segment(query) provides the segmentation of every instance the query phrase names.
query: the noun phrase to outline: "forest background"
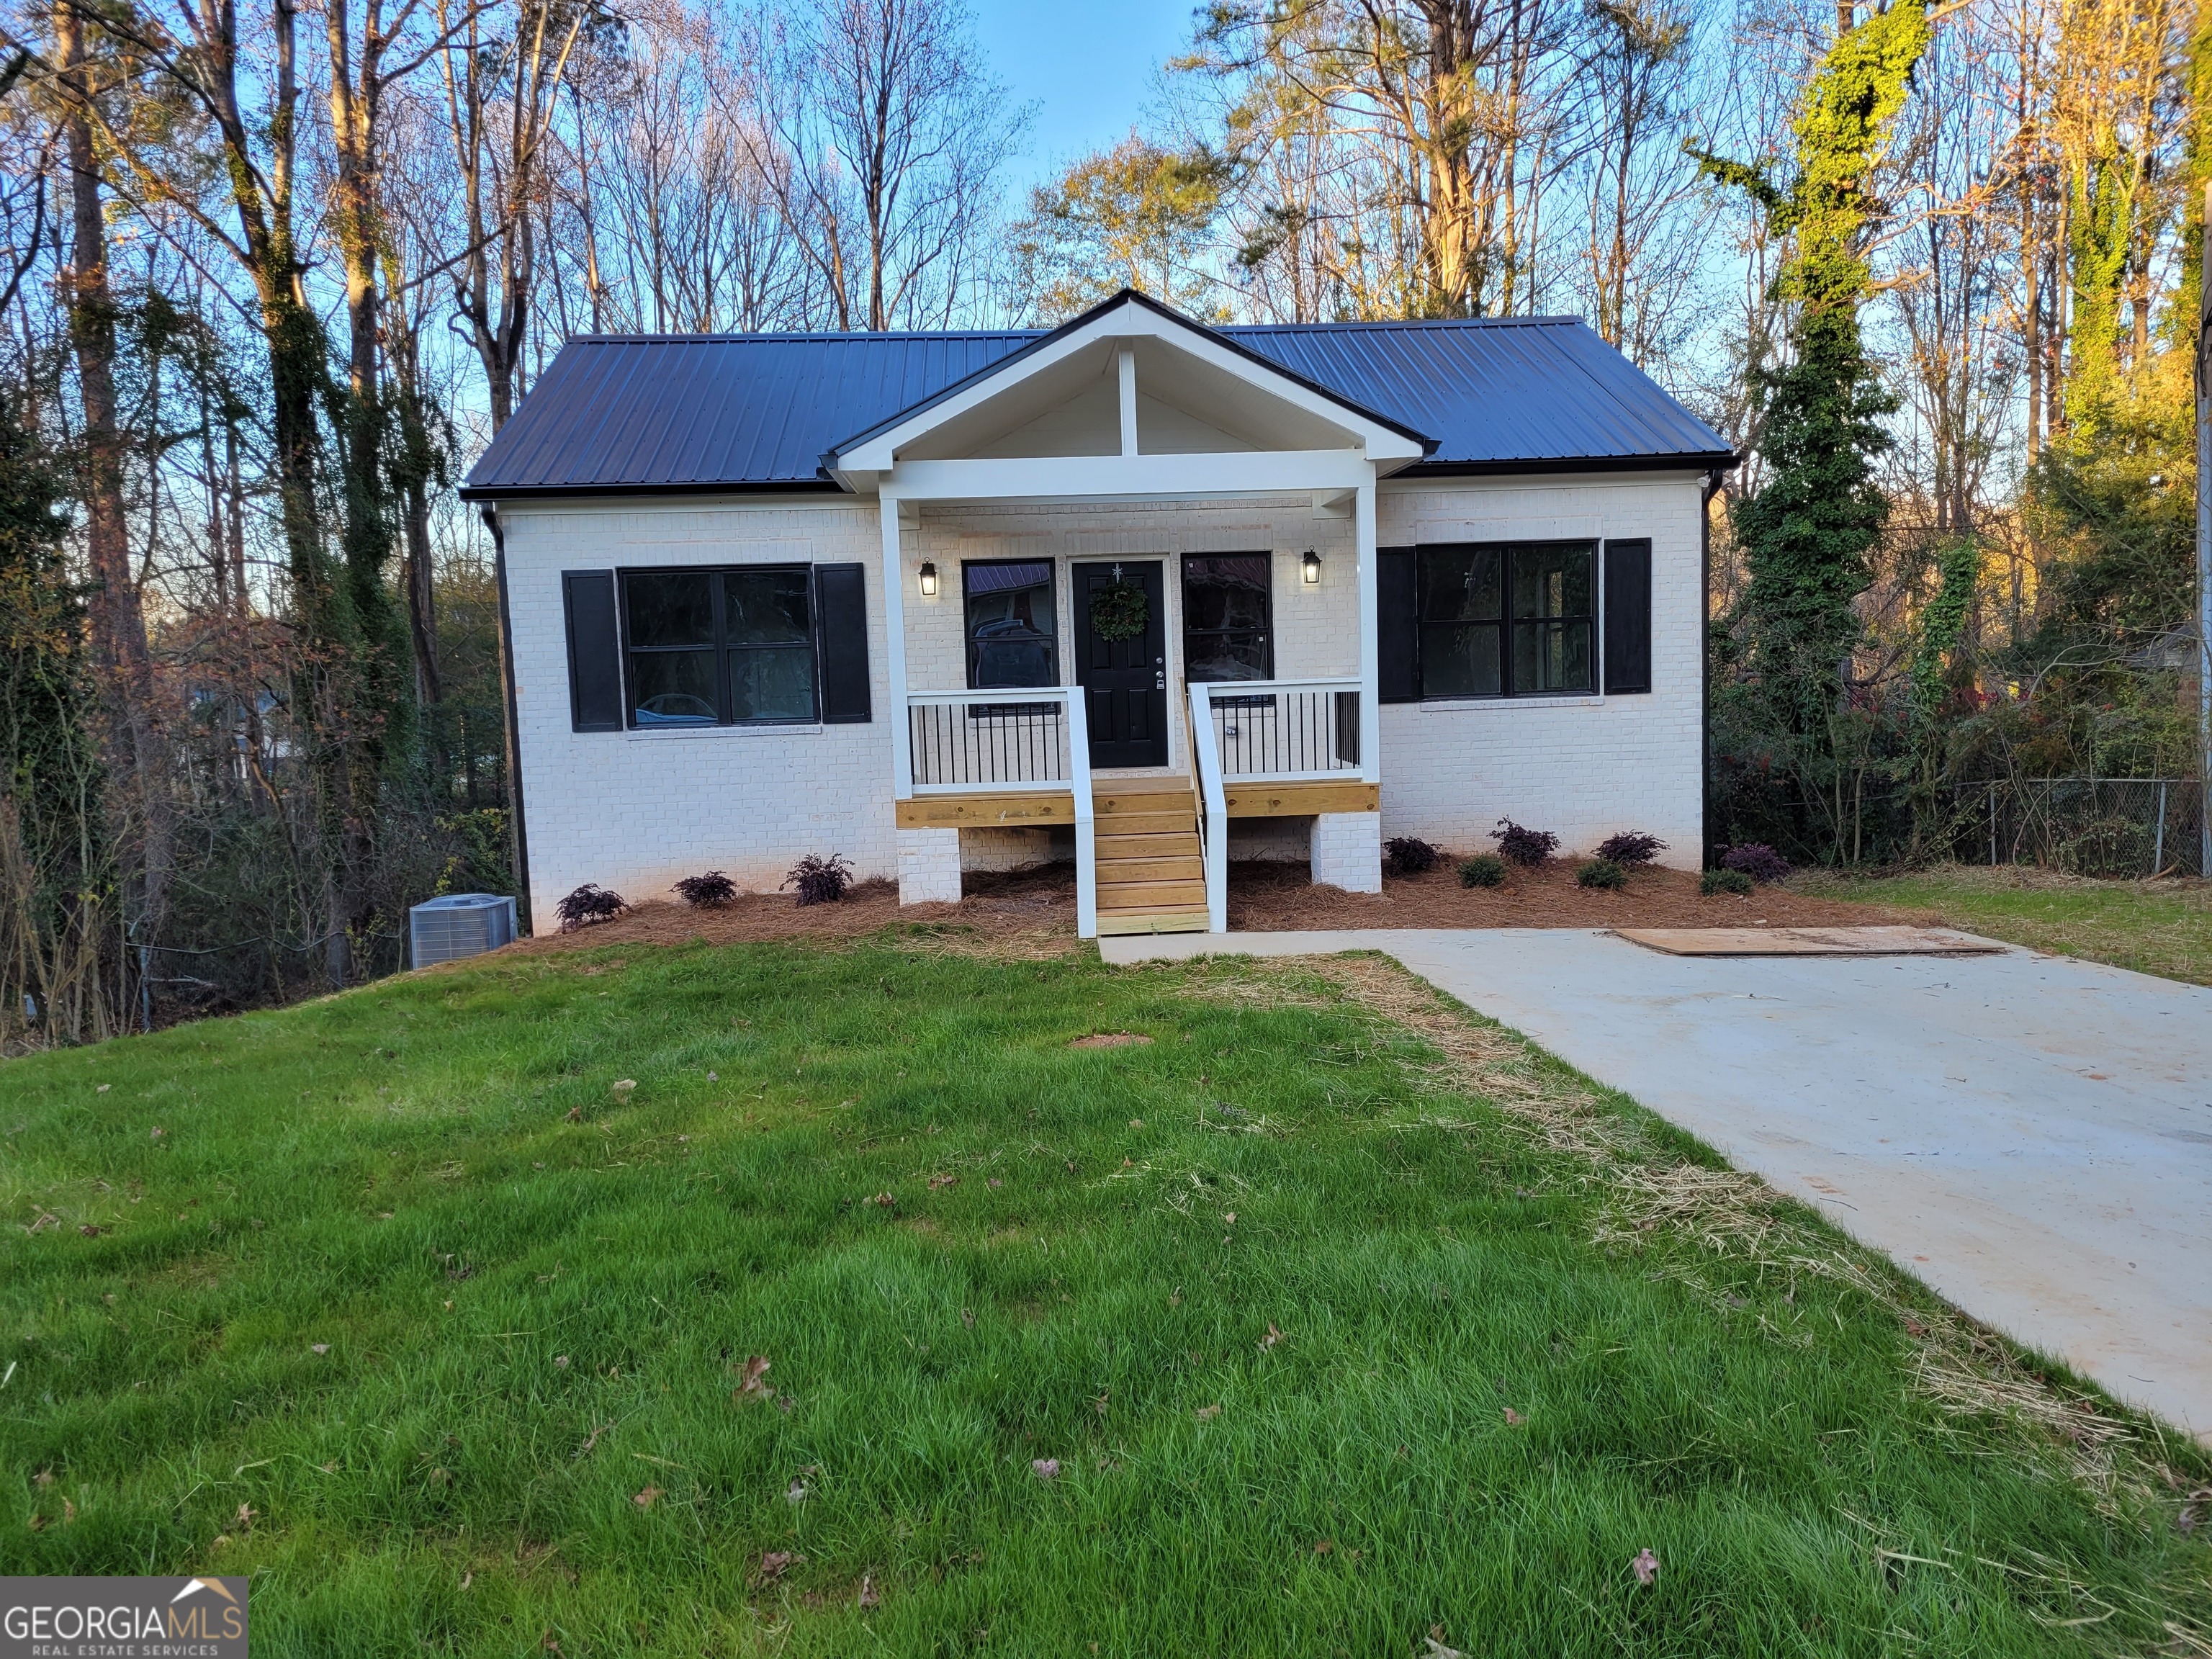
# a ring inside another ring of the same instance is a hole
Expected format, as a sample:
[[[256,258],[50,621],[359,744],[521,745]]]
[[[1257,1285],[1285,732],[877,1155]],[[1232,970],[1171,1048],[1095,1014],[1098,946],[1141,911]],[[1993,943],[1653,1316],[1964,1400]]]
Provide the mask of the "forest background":
[[[2089,873],[2197,870],[2193,402],[2203,210],[2212,166],[2212,14],[2172,0],[1213,0],[1127,138],[1017,187],[1032,116],[995,79],[954,0],[6,0],[0,46],[0,1049],[65,1041],[343,987],[401,965],[405,907],[438,891],[513,890],[495,549],[453,488],[569,333],[593,331],[842,330],[1050,324],[1128,284],[1205,318],[1263,321],[1577,313],[1719,429],[1744,458],[1712,494],[1711,836],[1831,866],[2027,856]]]

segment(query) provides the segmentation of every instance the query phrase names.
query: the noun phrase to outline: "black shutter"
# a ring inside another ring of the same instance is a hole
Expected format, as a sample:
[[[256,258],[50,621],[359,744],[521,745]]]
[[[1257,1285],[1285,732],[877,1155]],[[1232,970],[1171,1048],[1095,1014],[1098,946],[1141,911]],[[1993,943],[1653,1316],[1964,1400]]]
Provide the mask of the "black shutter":
[[[870,666],[864,565],[854,563],[816,566],[815,570],[823,720],[824,723],[868,723],[872,719]]]
[[[1607,540],[1604,549],[1604,633],[1603,644],[1604,690],[1607,695],[1649,693],[1651,690],[1651,543],[1647,538],[1630,540]]]
[[[1379,702],[1382,703],[1416,702],[1421,697],[1418,659],[1417,594],[1417,550],[1413,548],[1382,548],[1376,552]]]
[[[620,731],[625,726],[614,574],[611,570],[564,571],[562,579],[573,730],[579,732]]]

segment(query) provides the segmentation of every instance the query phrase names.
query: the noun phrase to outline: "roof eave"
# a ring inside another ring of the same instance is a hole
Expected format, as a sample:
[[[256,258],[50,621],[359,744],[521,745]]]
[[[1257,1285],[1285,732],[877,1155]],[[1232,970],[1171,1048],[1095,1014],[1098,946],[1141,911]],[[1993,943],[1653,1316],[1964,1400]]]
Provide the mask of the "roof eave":
[[[1741,457],[1731,450],[1656,454],[1537,458],[1474,460],[1419,460],[1395,475],[1398,478],[1472,477],[1674,471],[1702,471],[1731,469],[1740,465]]]
[[[841,485],[834,479],[817,477],[810,478],[609,483],[465,485],[457,492],[459,499],[469,502],[597,497],[631,497],[647,495],[727,495],[842,493]]]

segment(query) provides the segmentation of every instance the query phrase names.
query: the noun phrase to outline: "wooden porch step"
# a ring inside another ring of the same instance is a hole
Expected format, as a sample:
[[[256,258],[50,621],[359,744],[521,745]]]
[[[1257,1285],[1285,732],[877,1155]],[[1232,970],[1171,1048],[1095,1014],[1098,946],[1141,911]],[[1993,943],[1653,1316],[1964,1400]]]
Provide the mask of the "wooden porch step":
[[[1097,878],[1102,887],[1127,882],[1188,879],[1203,880],[1203,859],[1194,848],[1187,852],[1163,855],[1100,857],[1097,864]]]
[[[1157,810],[1143,811],[1123,811],[1109,814],[1102,810],[1094,819],[1094,832],[1102,837],[1111,835],[1194,833],[1196,825],[1195,812],[1187,805],[1181,811]]]
[[[1176,908],[1195,906],[1201,913],[1206,909],[1206,896],[1202,878],[1113,883],[1100,882],[1096,891],[1099,911],[1147,910]]]
[[[1208,931],[1208,916],[1203,907],[1194,909],[1100,912],[1097,921],[1097,933],[1101,937],[1169,933],[1201,933]]]
[[[1101,833],[1095,836],[1096,856],[1102,860],[1199,855],[1200,842],[1194,829],[1177,832],[1110,835]]]

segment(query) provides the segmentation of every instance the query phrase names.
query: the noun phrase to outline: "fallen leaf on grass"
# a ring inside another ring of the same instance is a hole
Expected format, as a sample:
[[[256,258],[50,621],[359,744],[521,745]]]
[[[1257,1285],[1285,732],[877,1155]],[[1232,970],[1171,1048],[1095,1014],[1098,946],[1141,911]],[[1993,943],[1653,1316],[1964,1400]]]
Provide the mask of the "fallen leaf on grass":
[[[782,1551],[764,1552],[759,1560],[758,1575],[763,1582],[772,1582],[781,1577],[791,1566],[803,1563],[805,1559],[802,1554]]]
[[[1508,1426],[1517,1426],[1525,1423],[1526,1419],[1522,1414],[1509,1406],[1504,1408],[1504,1419]]]
[[[1103,1048],[1133,1046],[1150,1046],[1154,1040],[1152,1036],[1127,1032],[1115,1032],[1091,1035],[1073,1040],[1069,1046],[1075,1048]]]
[[[1271,1349],[1285,1340],[1285,1334],[1270,1321],[1266,1334],[1261,1340],[1260,1346],[1262,1350]]]
[[[330,1352],[331,1345],[327,1343],[316,1343],[311,1345],[311,1352],[319,1356],[326,1354]]]
[[[1194,1414],[1198,1421],[1209,1421],[1219,1416],[1223,1407],[1217,1403],[1198,1408]]]
[[[973,1329],[975,1323],[975,1316],[973,1310],[963,1308],[961,1318],[963,1328]]]
[[[632,1497],[632,1503],[642,1510],[649,1510],[663,1494],[663,1489],[648,1484]]]
[[[80,1224],[79,1231],[82,1235],[89,1237],[99,1237],[105,1230],[99,1225],[88,1224]]]
[[[1652,1551],[1646,1547],[1633,1559],[1631,1565],[1639,1584],[1647,1587],[1654,1584],[1659,1571],[1659,1561]]]
[[[893,1194],[888,1191],[884,1191],[877,1194],[867,1201],[881,1207],[888,1208],[895,1206],[896,1200]]]
[[[43,1489],[52,1486],[55,1478],[50,1468],[40,1469],[33,1478],[33,1483],[36,1487]]]
[[[566,1121],[572,1122],[580,1122],[582,1119],[582,1109],[580,1104],[571,1108],[566,1116]]]
[[[565,1370],[570,1366],[570,1358],[564,1354],[556,1356],[552,1363],[556,1368]]]
[[[875,1586],[872,1576],[863,1575],[857,1599],[857,1606],[863,1609],[873,1608],[880,1604],[880,1593]]]
[[[64,1510],[63,1520],[64,1525],[72,1524],[76,1517],[76,1508],[71,1500],[64,1497],[63,1504]]]
[[[988,1183],[990,1188],[994,1189],[1002,1187],[1003,1183],[1002,1179],[996,1177],[991,1177]]]
[[[804,1502],[807,1496],[807,1489],[801,1480],[795,1479],[791,1482],[786,1494],[787,1502],[795,1506]]]
[[[110,1091],[112,1085],[105,1083],[97,1085],[97,1092],[103,1093]]]
[[[1033,1459],[1030,1466],[1033,1472],[1039,1479],[1048,1481],[1057,1479],[1062,1468],[1059,1460],[1052,1458]]]
[[[234,1523],[243,1530],[250,1530],[252,1523],[259,1513],[247,1503],[240,1503],[234,1516]]]
[[[740,1385],[732,1396],[741,1403],[769,1397],[769,1392],[763,1380],[766,1372],[771,1368],[770,1362],[763,1357],[755,1356],[748,1358],[739,1369]]]
[[[621,1079],[611,1085],[611,1091],[618,1104],[626,1103],[638,1085],[635,1079]]]
[[[1313,1547],[1314,1554],[1324,1556],[1333,1553],[1335,1547],[1333,1540],[1324,1538],[1316,1541]]]
[[[928,1185],[932,1189],[945,1188],[957,1183],[959,1177],[957,1174],[945,1173],[932,1176],[929,1179]]]
[[[1443,1626],[1433,1625],[1427,1638],[1422,1659],[1465,1659],[1462,1650],[1447,1646],[1443,1639]]]

